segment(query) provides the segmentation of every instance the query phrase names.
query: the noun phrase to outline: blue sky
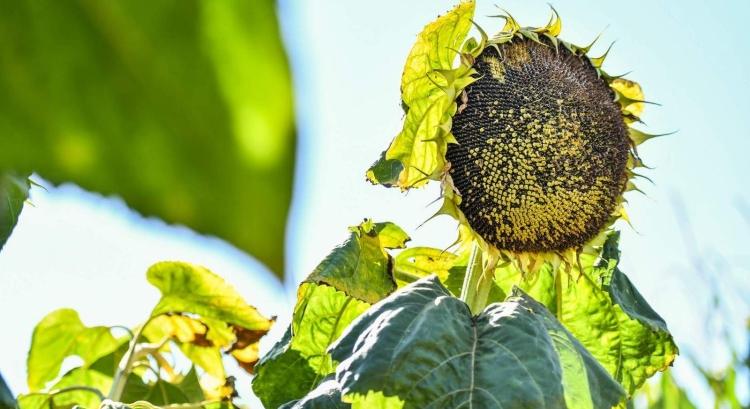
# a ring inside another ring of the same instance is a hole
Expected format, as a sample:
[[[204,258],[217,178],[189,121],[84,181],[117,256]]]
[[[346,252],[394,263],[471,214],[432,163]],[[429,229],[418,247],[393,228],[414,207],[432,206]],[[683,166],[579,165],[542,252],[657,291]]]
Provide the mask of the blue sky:
[[[143,218],[128,210],[120,200],[92,195],[71,186],[32,190],[33,207],[25,209],[17,230],[0,255],[3,285],[0,289],[0,312],[14,336],[0,338],[0,367],[15,391],[23,390],[26,352],[34,323],[55,307],[76,307],[87,324],[135,324],[144,318],[158,295],[145,281],[144,272],[151,263],[164,259],[181,259],[206,265],[232,282],[265,313],[280,315],[279,330],[287,319],[297,282],[348,234],[346,228],[365,217],[396,222],[412,234],[414,244],[444,246],[453,241],[456,225],[446,217],[415,228],[435,210],[425,207],[438,196],[437,185],[405,194],[367,184],[363,173],[400,129],[399,82],[404,59],[421,27],[455,4],[446,0],[380,1],[281,0],[280,17],[293,66],[300,140],[294,200],[288,231],[288,279],[285,288],[273,282],[261,265],[220,240],[198,236],[186,229]],[[750,47],[744,21],[750,13],[750,2],[737,0],[717,2],[636,0],[628,2],[552,2],[563,18],[563,39],[584,45],[604,30],[595,54],[617,41],[604,66],[612,74],[632,72],[628,77],[642,83],[648,99],[662,105],[647,107],[644,130],[655,133],[679,130],[676,134],[647,143],[640,151],[645,161],[656,169],[645,172],[656,184],[642,184],[647,196],[630,194],[628,208],[634,227],[622,226],[623,269],[667,322],[683,352],[698,356],[706,365],[721,366],[728,354],[712,333],[719,326],[741,329],[750,313],[750,249],[750,216],[743,218],[739,203],[749,203],[750,145]],[[510,0],[500,3],[526,26],[546,23],[550,8],[542,0]],[[499,30],[502,21],[484,16],[498,13],[493,2],[478,0],[477,20],[489,33]],[[723,295],[727,311],[722,320],[711,311],[710,288],[716,286]],[[675,364],[680,378],[693,385],[695,376],[683,358]],[[735,333],[736,344],[748,345],[740,330]],[[693,235],[685,234],[686,216]],[[695,396],[705,400],[705,394],[698,390]]]

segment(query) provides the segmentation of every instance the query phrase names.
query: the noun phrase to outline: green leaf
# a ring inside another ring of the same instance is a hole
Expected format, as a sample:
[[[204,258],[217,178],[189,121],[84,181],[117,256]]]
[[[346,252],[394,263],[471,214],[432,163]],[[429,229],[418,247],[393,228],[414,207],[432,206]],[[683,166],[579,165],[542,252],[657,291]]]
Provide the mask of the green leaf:
[[[351,232],[350,238],[342,245],[338,247],[325,258],[308,277],[305,281],[315,283],[324,283],[344,292],[348,295],[371,304],[380,300],[395,290],[396,286],[391,270],[391,260],[385,248],[403,248],[409,239],[402,229],[391,223],[374,223],[367,220],[361,224],[350,228]]]
[[[341,386],[345,401],[352,402],[355,407],[374,393],[382,392],[380,400],[395,408],[402,402],[404,408],[455,408],[463,406],[481,408],[610,408],[624,399],[624,391],[574,337],[540,304],[517,289],[506,302],[489,305],[479,316],[472,316],[466,304],[452,296],[434,275],[405,287],[374,306],[353,323],[331,348],[332,357],[340,362],[335,376]]]
[[[348,325],[374,303],[389,295],[396,287],[392,274],[392,260],[386,249],[403,248],[410,239],[401,228],[390,222],[375,223],[367,219],[362,224],[350,228],[351,236],[345,243],[332,251],[299,287],[292,322],[284,336],[258,364],[256,376],[253,380],[253,389],[266,407],[276,407],[301,399],[320,384],[324,378],[335,371],[336,364],[326,350],[342,333]]]
[[[0,373],[0,409],[14,409],[16,406],[16,402],[13,394],[10,389],[5,382],[5,380]]]
[[[204,2],[197,0],[157,3],[139,0],[126,2],[8,2],[0,16],[0,129],[4,144],[0,152],[0,171],[34,172],[54,183],[73,182],[88,190],[121,196],[129,206],[145,215],[188,226],[201,233],[219,236],[256,257],[281,277],[283,270],[283,240],[292,186],[295,138],[290,71],[279,33],[274,0]]]
[[[369,305],[329,286],[309,283],[303,283],[298,290],[298,300],[291,325],[284,337],[258,365],[257,374],[253,381],[253,389],[266,407],[276,407],[287,402],[303,397],[316,387],[322,379],[333,372],[336,364],[327,352],[328,347],[339,337],[350,323],[367,309]]]
[[[278,407],[278,409],[346,409],[352,406],[341,401],[341,394],[340,387],[332,375],[322,381],[318,386],[303,398],[299,400],[292,401]]]
[[[472,82],[470,69],[453,69],[454,60],[472,25],[475,4],[472,0],[462,2],[452,10],[426,26],[419,35],[407,59],[401,81],[402,101],[407,110],[402,131],[398,134],[382,157],[367,172],[368,179],[373,183],[381,183],[388,186],[395,185],[405,189],[422,185],[445,167],[446,145],[454,139],[449,133],[452,115],[457,109],[455,100],[461,90]],[[400,162],[400,168],[394,161]]]
[[[46,383],[54,379],[58,376],[63,361],[70,356],[79,356],[83,361],[85,367],[92,364],[100,358],[115,351],[121,344],[112,336],[108,327],[99,326],[95,327],[86,327],[81,321],[77,312],[71,309],[60,309],[49,314],[38,323],[33,332],[31,346],[27,360],[27,381],[30,391],[34,392],[44,389]]]
[[[68,372],[50,389],[49,393],[35,393],[19,396],[18,403],[20,409],[45,409],[70,408],[76,405],[88,409],[98,409],[105,392],[109,389],[112,383],[112,377],[90,369],[79,367]]]
[[[283,337],[259,362],[256,367],[256,375],[253,379],[252,384],[253,391],[263,402],[264,407],[275,408],[287,402],[295,400],[304,396],[315,386],[319,376],[307,362],[300,352],[291,348],[292,335],[290,326],[286,331]]]
[[[577,267],[565,271],[563,267],[554,274],[549,264],[536,273],[522,277],[521,273],[509,267],[496,273],[496,281],[506,292],[515,284],[548,307],[565,326],[597,359],[624,388],[630,396],[652,375],[669,367],[677,356],[678,349],[662,318],[653,310],[625,275],[619,269],[618,233],[611,233],[605,243],[600,263],[594,266],[594,257],[582,255],[580,260],[585,273],[581,275]]]
[[[13,173],[3,172],[0,171],[0,251],[12,232],[17,222],[23,207],[25,201],[27,200],[30,186],[28,175],[22,176]]]

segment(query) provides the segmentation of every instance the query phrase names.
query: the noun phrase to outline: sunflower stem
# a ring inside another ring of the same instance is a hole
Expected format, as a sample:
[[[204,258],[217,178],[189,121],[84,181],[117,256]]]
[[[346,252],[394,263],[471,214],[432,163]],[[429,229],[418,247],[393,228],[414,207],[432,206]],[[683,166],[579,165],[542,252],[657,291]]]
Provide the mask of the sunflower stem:
[[[491,274],[495,263],[490,260],[486,263],[488,268],[484,268],[483,255],[476,243],[472,249],[465,275],[460,297],[469,307],[473,314],[479,314],[487,304],[489,294],[492,284],[492,280],[493,274]]]

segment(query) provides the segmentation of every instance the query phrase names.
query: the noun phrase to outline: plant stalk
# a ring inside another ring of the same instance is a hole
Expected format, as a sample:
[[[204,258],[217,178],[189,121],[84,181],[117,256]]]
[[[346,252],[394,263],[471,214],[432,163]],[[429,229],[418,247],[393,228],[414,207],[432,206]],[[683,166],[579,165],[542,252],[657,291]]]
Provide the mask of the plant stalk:
[[[150,323],[151,319],[149,319],[135,332],[130,341],[129,347],[119,364],[113,379],[112,386],[108,395],[107,394],[107,399],[118,402],[122,395],[127,381],[127,378],[131,371],[136,360],[136,349],[138,345],[138,341],[141,336],[144,329]]]
[[[472,313],[477,315],[486,307],[490,290],[492,285],[493,273],[495,263],[490,260],[486,263],[487,268],[484,268],[483,258],[482,253],[478,245],[474,244],[469,260],[466,271],[460,297],[469,307]]]

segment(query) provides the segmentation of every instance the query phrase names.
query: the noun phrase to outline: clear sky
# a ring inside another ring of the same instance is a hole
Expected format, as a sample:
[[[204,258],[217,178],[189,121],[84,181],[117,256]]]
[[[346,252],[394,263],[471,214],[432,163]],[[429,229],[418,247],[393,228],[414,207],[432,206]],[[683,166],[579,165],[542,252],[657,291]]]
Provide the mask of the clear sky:
[[[116,199],[97,197],[70,186],[32,190],[33,207],[27,206],[15,233],[0,255],[0,310],[9,335],[0,336],[0,367],[15,392],[24,390],[25,355],[33,325],[50,310],[64,306],[78,308],[85,323],[134,325],[144,318],[158,295],[145,281],[145,268],[159,259],[180,259],[203,264],[225,277],[265,313],[280,315],[279,330],[286,323],[297,282],[348,234],[346,228],[365,217],[396,222],[412,234],[414,244],[444,246],[454,241],[455,225],[448,219],[433,221],[415,230],[435,209],[426,206],[438,196],[437,185],[406,194],[367,184],[363,173],[400,129],[399,82],[405,57],[421,27],[455,4],[449,0],[382,0],[378,2],[318,0],[284,0],[280,2],[280,17],[293,66],[300,137],[294,201],[288,231],[288,280],[285,286],[275,283],[261,265],[221,241],[136,215]],[[647,99],[663,105],[647,107],[644,130],[655,133],[679,130],[676,134],[646,144],[639,150],[646,163],[656,168],[645,173],[656,183],[641,185],[647,196],[630,194],[628,209],[635,229],[622,225],[623,268],[654,308],[665,318],[684,354],[693,354],[706,364],[718,368],[729,358],[712,332],[725,324],[735,329],[735,344],[748,345],[740,329],[750,314],[750,249],[750,204],[744,218],[739,208],[750,202],[746,178],[750,173],[750,47],[744,21],[750,14],[750,2],[738,0],[717,2],[636,0],[628,2],[553,1],[563,20],[563,39],[583,45],[605,30],[594,54],[602,52],[611,41],[617,41],[604,66],[612,74],[626,73],[643,85]],[[544,25],[550,13],[546,2],[539,0],[508,0],[500,3],[524,25]],[[478,0],[477,20],[490,34],[501,27],[493,1]],[[726,311],[724,320],[711,313],[711,287],[719,288]],[[685,359],[677,358],[677,376],[692,385],[695,376]],[[695,397],[705,400],[705,394],[698,390]],[[247,395],[248,384],[239,386]]]

